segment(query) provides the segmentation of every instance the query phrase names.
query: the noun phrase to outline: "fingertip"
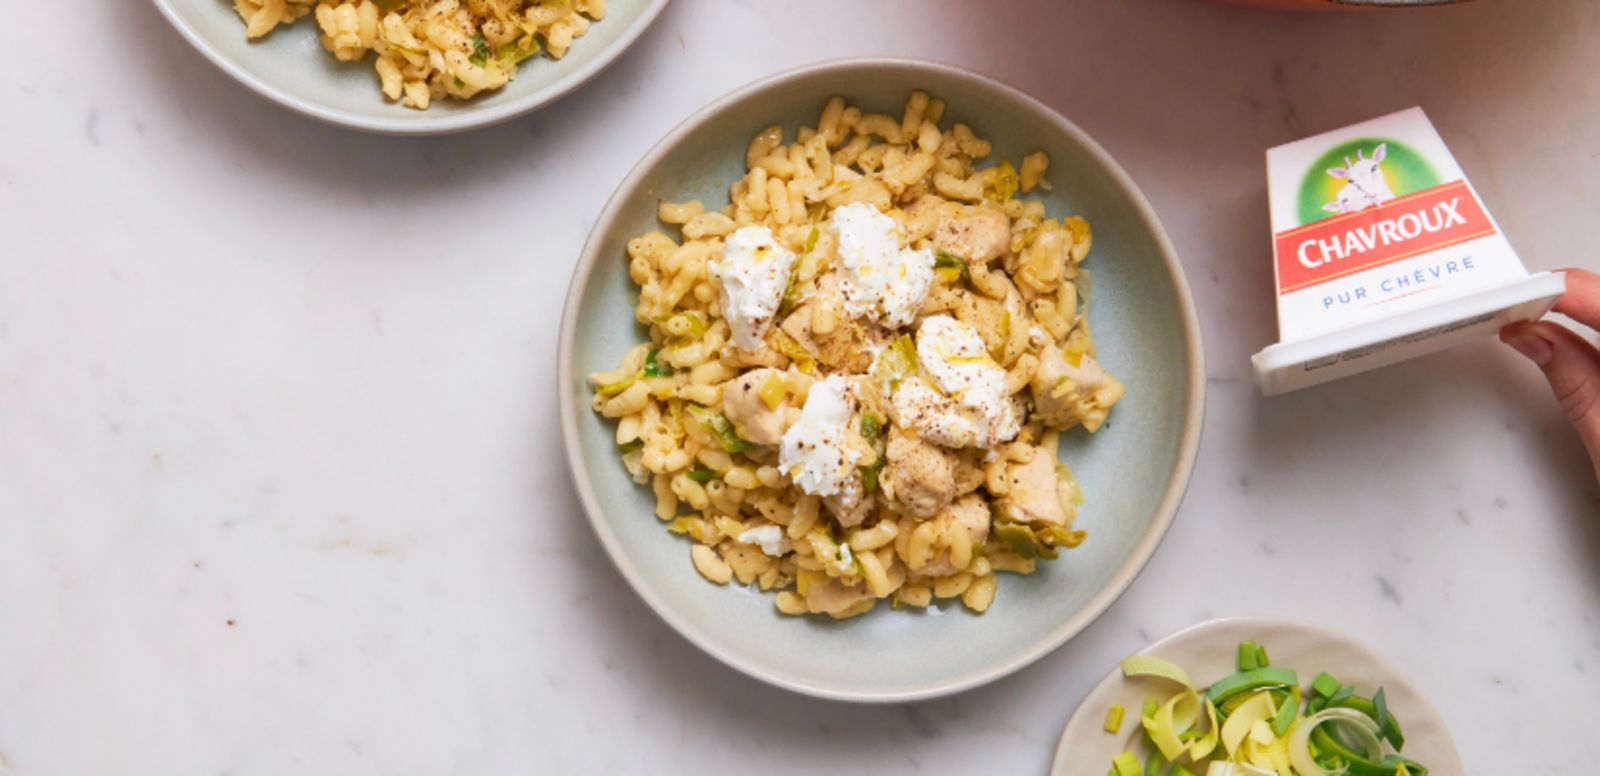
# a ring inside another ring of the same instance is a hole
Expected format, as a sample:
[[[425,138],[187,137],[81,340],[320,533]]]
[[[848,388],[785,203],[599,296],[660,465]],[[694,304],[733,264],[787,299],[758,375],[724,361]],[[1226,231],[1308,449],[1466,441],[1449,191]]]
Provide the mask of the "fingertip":
[[[1513,324],[1502,329],[1500,337],[1503,342],[1542,368],[1548,365],[1555,357],[1554,343],[1540,334],[1537,326],[1531,324],[1523,325]]]
[[[1503,327],[1499,332],[1499,338],[1502,343],[1508,344],[1514,339],[1520,336],[1527,336],[1534,323],[1531,321],[1515,321]]]
[[[1565,315],[1591,328],[1600,328],[1600,276],[1591,271],[1577,268],[1568,268],[1556,271],[1565,276],[1566,292],[1555,304],[1554,311]]]

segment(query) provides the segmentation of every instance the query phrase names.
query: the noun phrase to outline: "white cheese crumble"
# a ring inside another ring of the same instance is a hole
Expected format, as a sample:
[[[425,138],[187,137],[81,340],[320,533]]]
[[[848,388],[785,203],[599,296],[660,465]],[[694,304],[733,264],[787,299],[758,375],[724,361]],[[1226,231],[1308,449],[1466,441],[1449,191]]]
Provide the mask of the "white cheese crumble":
[[[839,555],[835,562],[835,567],[843,574],[847,575],[853,573],[853,567],[855,560],[850,546],[847,541],[839,544]]]
[[[810,389],[799,420],[782,436],[780,448],[779,465],[807,494],[830,496],[840,492],[856,474],[856,464],[862,455],[861,451],[848,446],[848,435],[853,432],[849,426],[854,413],[854,400],[850,383],[843,376],[835,375],[813,385]]]
[[[898,221],[866,203],[852,203],[833,210],[830,227],[837,236],[840,261],[840,288],[848,314],[853,318],[877,319],[890,329],[910,324],[922,306],[934,277],[935,258],[931,251],[902,249],[903,234]]]
[[[932,380],[933,386],[922,380],[907,380],[891,400],[902,423],[917,428],[921,435],[938,444],[951,448],[968,447],[989,448],[1015,437],[1021,430],[1021,415],[1006,391],[1006,372],[989,357],[981,337],[967,325],[945,314],[924,319],[916,335],[918,362]]]
[[[722,257],[710,264],[711,274],[721,282],[720,303],[723,316],[729,324],[734,343],[742,350],[752,352],[760,348],[763,337],[773,324],[796,261],[795,254],[778,244],[769,228],[756,226],[737,229],[725,242]]]
[[[769,556],[780,557],[787,552],[792,546],[782,527],[775,525],[766,525],[747,530],[737,536],[736,541],[740,543],[759,546],[763,553]]]

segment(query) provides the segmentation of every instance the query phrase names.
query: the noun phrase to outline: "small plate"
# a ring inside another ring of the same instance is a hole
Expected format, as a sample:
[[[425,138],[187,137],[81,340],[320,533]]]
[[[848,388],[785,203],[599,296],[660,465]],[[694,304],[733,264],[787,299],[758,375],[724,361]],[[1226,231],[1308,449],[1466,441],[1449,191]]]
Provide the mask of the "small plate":
[[[1346,634],[1320,626],[1270,617],[1241,617],[1214,620],[1195,625],[1149,645],[1137,654],[1159,657],[1182,666],[1201,689],[1237,671],[1237,644],[1251,640],[1267,648],[1272,665],[1295,669],[1304,684],[1324,670],[1346,685],[1355,685],[1365,694],[1383,687],[1388,705],[1405,730],[1405,756],[1428,767],[1432,776],[1462,776],[1463,768],[1446,724],[1418,687],[1376,651]],[[1175,685],[1155,678],[1126,679],[1119,666],[1091,691],[1069,721],[1060,740],[1051,771],[1052,776],[1104,776],[1114,756],[1128,750],[1145,757],[1139,741],[1142,730],[1136,719],[1147,697],[1170,698]],[[1104,728],[1107,710],[1116,703],[1128,710],[1120,734],[1110,734]]]
[[[342,63],[322,48],[315,19],[303,18],[252,42],[245,37],[246,25],[227,0],[154,0],[157,7],[190,43],[222,70],[251,89],[293,111],[335,125],[384,134],[411,135],[444,134],[488,126],[531,112],[565,95],[590,80],[632,45],[664,8],[668,0],[609,0],[605,19],[592,23],[586,35],[574,41],[567,55],[558,61],[542,56],[521,66],[514,80],[501,89],[466,100],[436,100],[431,108],[422,112],[385,99],[370,55],[360,62]]]

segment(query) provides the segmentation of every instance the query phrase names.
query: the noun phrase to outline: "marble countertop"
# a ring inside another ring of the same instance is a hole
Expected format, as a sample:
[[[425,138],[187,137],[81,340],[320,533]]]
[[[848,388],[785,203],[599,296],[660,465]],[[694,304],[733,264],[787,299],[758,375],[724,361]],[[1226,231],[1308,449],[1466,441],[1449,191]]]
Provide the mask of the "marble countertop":
[[[0,455],[0,774],[607,773],[1041,773],[1073,707],[1119,658],[1164,634],[1215,615],[1274,614],[1333,624],[1374,645],[1412,675],[1446,716],[1472,773],[1581,773],[1592,769],[1591,694],[1600,687],[1600,497],[1579,443],[1531,365],[1490,342],[1269,401],[1251,387],[1247,356],[1275,339],[1263,155],[1266,147],[1419,103],[1428,110],[1532,270],[1595,264],[1600,237],[1600,7],[1589,0],[1492,1],[1425,12],[1317,17],[1229,9],[1183,0],[1000,2],[676,0],[630,54],[557,108],[475,134],[429,139],[381,138],[339,130],[290,114],[236,85],[187,46],[148,2],[18,4],[0,39]],[[699,106],[753,78],[814,60],[864,54],[916,55],[964,65],[1030,90],[1097,137],[1143,187],[1171,232],[1193,284],[1208,347],[1210,394],[1205,439],[1186,503],[1162,549],[1117,606],[1078,638],[1022,673],[952,699],[869,708],[812,700],[751,681],[703,655],[654,617],[616,573],[580,514],[562,459],[552,382],[557,324],[570,267],[611,188],[655,141]]]

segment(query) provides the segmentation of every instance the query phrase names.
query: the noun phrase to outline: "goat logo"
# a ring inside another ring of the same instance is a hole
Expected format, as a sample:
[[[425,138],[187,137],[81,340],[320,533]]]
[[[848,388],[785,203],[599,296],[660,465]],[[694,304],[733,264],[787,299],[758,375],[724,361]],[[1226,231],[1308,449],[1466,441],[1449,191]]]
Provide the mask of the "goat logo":
[[[1443,181],[1424,156],[1406,143],[1392,137],[1368,136],[1349,140],[1326,149],[1305,168],[1295,200],[1295,213],[1299,224],[1304,225],[1345,214],[1369,210],[1403,197],[1441,185]]]
[[[1327,169],[1327,175],[1345,181],[1335,200],[1322,206],[1325,211],[1338,214],[1353,213],[1383,204],[1395,198],[1381,166],[1387,155],[1387,143],[1377,145],[1371,158],[1365,157],[1364,149],[1358,149],[1356,159],[1353,163],[1348,155],[1344,157],[1345,166]]]

